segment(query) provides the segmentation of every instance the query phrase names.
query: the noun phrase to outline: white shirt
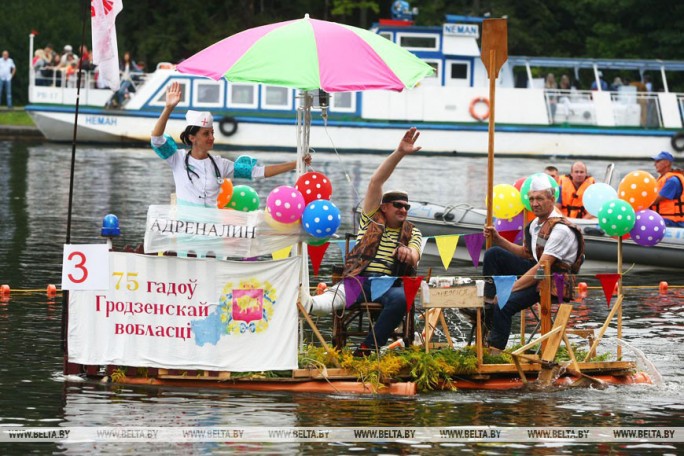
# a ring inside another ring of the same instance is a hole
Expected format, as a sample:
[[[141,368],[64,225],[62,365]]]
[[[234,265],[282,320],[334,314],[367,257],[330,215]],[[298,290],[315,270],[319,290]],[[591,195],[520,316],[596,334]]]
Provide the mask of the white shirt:
[[[194,173],[185,169],[185,156],[191,152],[184,149],[178,149],[164,161],[172,168],[175,183],[177,203],[182,204],[216,208],[219,191],[224,178],[232,178],[234,171],[234,163],[217,155],[212,155],[219,172],[218,176],[210,158],[196,159],[190,156],[188,160],[188,166]],[[251,179],[264,178],[265,166],[253,166]],[[152,137],[151,141],[154,147],[162,147],[167,143],[166,137]]]
[[[3,59],[5,58],[0,57],[0,80],[12,80],[12,69],[16,67],[12,58]]]
[[[563,224],[557,224],[551,232],[544,248],[544,254],[552,256],[561,261],[572,264],[577,259],[578,244],[577,239],[574,233],[570,228]],[[530,248],[535,260],[540,261],[536,256],[536,245],[539,232],[543,224],[539,225],[539,219],[535,218],[530,224],[531,243]],[[558,218],[563,216],[555,207],[549,218]]]

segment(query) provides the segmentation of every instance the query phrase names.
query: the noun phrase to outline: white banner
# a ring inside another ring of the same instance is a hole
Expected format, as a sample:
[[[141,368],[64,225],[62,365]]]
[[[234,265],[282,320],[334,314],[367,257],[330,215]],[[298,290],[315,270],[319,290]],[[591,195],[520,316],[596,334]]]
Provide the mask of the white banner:
[[[110,286],[108,291],[75,291],[70,294],[68,336],[70,362],[88,365],[119,365],[173,369],[231,371],[232,372],[297,369],[297,305],[301,259],[297,257],[276,261],[238,262],[204,259],[151,256],[110,252]]]
[[[91,0],[91,16],[93,63],[98,66],[99,82],[103,87],[108,87],[113,90],[118,90],[120,86],[119,65],[118,49],[115,23],[116,15],[123,10],[122,0]]]
[[[608,427],[559,427],[553,428],[474,426],[442,427],[349,427],[345,428],[313,427],[151,427],[34,427],[30,428],[12,427],[0,428],[0,442],[123,442],[244,442],[325,442],[329,443],[350,442],[395,442],[409,446],[418,443],[459,443],[463,444],[486,443],[552,443],[556,446],[597,443],[614,443],[619,442],[639,444],[656,443],[684,443],[684,427],[632,427],[628,428]]]
[[[200,256],[212,255],[236,258],[247,258],[270,254],[304,240],[308,237],[299,222],[294,224],[267,223],[263,211],[242,212],[234,210],[205,208],[179,205],[151,205],[148,210],[144,246],[145,253],[150,253],[172,251],[182,253],[193,253]]]

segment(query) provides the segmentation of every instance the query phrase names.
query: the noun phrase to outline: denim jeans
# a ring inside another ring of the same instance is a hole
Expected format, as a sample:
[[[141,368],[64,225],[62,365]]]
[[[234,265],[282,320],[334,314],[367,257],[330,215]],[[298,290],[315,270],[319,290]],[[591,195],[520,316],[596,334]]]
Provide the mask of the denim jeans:
[[[12,95],[11,80],[0,80],[0,105],[2,101],[2,93],[4,90],[6,99],[7,105],[10,109],[12,106]]]
[[[363,343],[371,348],[375,348],[377,339],[377,347],[383,347],[394,330],[401,322],[406,312],[406,299],[403,285],[400,279],[387,292],[373,302],[380,303],[383,307],[376,321],[372,331],[367,335]],[[363,302],[370,300],[371,292],[371,280],[365,280],[363,287],[363,291],[356,300],[356,303]]]
[[[512,292],[506,304],[501,309],[498,304],[493,306],[492,326],[490,330],[488,341],[490,346],[500,349],[505,349],[510,333],[513,315],[531,306],[540,300],[536,285],[524,289]],[[499,275],[514,275],[519,276],[525,273],[537,263],[533,260],[523,259],[500,247],[493,247],[485,252],[483,267],[483,276],[488,277]],[[486,298],[493,298],[496,294],[496,288],[492,280],[487,279],[484,294]]]

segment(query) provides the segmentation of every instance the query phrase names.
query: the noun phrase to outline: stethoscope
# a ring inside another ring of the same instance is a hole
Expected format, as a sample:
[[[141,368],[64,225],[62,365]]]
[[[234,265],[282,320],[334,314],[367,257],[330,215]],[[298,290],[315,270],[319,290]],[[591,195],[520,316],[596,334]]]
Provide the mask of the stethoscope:
[[[195,175],[199,179],[200,177],[195,171],[190,168],[189,164],[189,160],[191,153],[187,152],[185,159],[185,165],[187,176],[191,183],[193,183],[191,173]],[[218,167],[215,161],[211,155],[207,154],[208,158],[210,159],[215,171],[216,178],[219,185],[221,185],[223,181]]]
[[[189,165],[189,159],[191,154],[192,153],[188,152],[185,157],[185,165],[187,176],[192,186],[195,187],[194,183],[192,179],[191,173],[195,175],[199,180],[200,178],[197,172],[191,169]],[[223,182],[223,178],[222,178],[218,167],[213,157],[209,154],[207,154],[214,168],[217,182],[218,186],[221,186]],[[205,190],[205,196],[197,196],[200,198],[206,198],[206,188]]]

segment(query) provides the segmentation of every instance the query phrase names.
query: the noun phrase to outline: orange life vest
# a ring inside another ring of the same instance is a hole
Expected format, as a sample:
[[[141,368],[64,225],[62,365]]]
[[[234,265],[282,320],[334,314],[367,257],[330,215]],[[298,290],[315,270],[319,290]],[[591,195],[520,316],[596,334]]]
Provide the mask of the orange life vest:
[[[684,221],[684,191],[683,191],[678,200],[666,199],[661,201],[657,204],[654,205],[650,208],[657,212],[662,216],[675,222],[679,222]],[[676,172],[669,172],[658,178],[657,183],[657,189],[659,193],[665,185],[666,181],[671,177],[677,177],[680,181],[684,190],[684,174]]]
[[[595,179],[589,175],[577,190],[575,188],[570,175],[564,175],[560,177],[561,193],[561,206],[560,211],[564,216],[572,218],[581,218],[587,214],[586,210],[583,205],[583,195],[586,190],[591,184],[595,183]]]

